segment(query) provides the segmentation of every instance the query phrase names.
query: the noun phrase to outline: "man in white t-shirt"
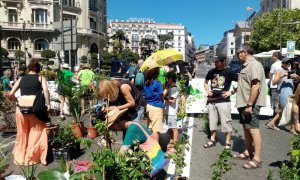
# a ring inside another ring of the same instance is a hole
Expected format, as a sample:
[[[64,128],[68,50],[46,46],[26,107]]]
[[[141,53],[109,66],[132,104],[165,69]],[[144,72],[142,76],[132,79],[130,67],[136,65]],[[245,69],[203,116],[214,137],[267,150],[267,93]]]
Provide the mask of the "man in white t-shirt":
[[[282,58],[282,54],[279,52],[274,52],[272,56],[273,65],[272,63],[269,75],[270,81],[271,82],[274,80],[276,72],[280,69],[281,69],[282,64],[281,60]],[[274,114],[276,114],[275,111],[275,109],[279,102],[279,97],[277,89],[277,85],[273,85],[270,82],[271,98],[271,106],[274,111]]]

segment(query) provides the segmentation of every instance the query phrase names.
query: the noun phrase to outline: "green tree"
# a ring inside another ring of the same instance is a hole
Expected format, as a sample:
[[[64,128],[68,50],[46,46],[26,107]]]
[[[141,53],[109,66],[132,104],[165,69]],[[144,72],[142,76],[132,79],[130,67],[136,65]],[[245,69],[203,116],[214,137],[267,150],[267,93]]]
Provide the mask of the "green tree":
[[[50,49],[46,49],[41,52],[41,57],[48,58],[46,59],[53,58],[56,56],[56,52]]]
[[[160,42],[159,43],[159,47],[160,51],[161,49],[165,49],[173,46],[168,43],[168,42],[173,40],[174,37],[173,32],[167,32],[169,33],[165,34],[158,35],[158,38]]]
[[[25,52],[21,50],[16,50],[15,52],[15,56],[18,61],[21,61],[22,57],[23,59],[25,55]]]
[[[91,56],[91,68],[95,69],[98,68],[98,54],[96,53],[92,53]]]
[[[141,48],[142,54],[144,58],[149,57],[151,54],[156,48],[156,46],[157,42],[153,39],[147,38],[143,38],[140,43],[142,47]]]
[[[115,34],[113,34],[110,38],[114,41],[111,43],[113,47],[113,51],[114,51],[119,54],[120,53],[123,51],[124,47],[124,43],[126,44],[130,43],[128,39],[123,31],[124,30],[117,30]]]
[[[282,10],[282,23],[283,21],[281,32],[282,30],[282,38],[281,42],[280,41],[280,9],[277,9],[271,12],[263,14],[254,19],[253,28],[251,34],[250,43],[254,48],[258,52],[268,51],[274,49],[279,49],[281,44],[281,47],[286,47],[286,41],[291,40],[298,42],[300,42],[300,23],[296,23],[300,21],[300,9],[288,10]],[[296,49],[300,49],[300,43],[298,43],[296,43]]]
[[[131,51],[131,50],[127,48],[125,49],[119,54],[118,54],[117,58],[121,60],[126,60],[128,62],[135,62],[139,57],[139,55]]]
[[[85,64],[86,62],[87,64],[87,59],[88,59],[86,55],[82,55],[84,56],[81,56],[81,63]]]
[[[2,48],[0,49],[2,56],[7,57],[9,53],[8,52],[5,48]]]

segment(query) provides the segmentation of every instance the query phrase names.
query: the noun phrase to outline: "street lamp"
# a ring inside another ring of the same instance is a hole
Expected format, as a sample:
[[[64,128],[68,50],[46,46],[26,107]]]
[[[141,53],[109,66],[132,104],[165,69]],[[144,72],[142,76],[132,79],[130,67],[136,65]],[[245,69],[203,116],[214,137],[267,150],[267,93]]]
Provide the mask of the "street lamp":
[[[283,23],[282,12],[282,8],[283,2],[284,1],[280,0],[280,52],[282,55],[282,27]]]
[[[24,45],[24,49],[25,55],[24,60],[25,58],[25,64],[28,65],[26,58],[26,50],[27,52],[26,43],[26,31],[25,33],[26,24],[24,20],[23,23],[23,31]]]

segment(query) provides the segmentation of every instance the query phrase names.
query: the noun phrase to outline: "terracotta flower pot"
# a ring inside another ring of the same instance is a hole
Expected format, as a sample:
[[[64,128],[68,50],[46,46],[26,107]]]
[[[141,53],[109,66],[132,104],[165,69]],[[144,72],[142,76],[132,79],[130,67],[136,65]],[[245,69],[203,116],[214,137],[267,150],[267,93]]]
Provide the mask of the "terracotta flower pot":
[[[87,127],[87,129],[88,135],[86,135],[90,138],[92,138],[92,139],[97,137],[98,135],[97,129],[94,127]]]
[[[74,134],[76,138],[80,138],[83,137],[81,126],[80,124],[74,124],[69,126],[71,127]]]

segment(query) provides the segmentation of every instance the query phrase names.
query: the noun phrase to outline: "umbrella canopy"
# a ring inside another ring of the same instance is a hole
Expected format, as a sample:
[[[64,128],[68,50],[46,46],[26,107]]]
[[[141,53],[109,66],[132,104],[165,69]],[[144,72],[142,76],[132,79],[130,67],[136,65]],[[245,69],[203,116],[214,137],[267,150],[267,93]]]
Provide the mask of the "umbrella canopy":
[[[280,52],[280,50],[271,50],[267,52],[258,53],[260,54],[255,54],[254,57],[258,57],[265,58],[265,57],[268,58],[272,57],[273,53],[276,52]],[[287,48],[282,48],[282,54],[284,57],[287,53]],[[294,53],[296,55],[300,55],[300,51],[299,50],[295,50]]]
[[[145,60],[140,69],[143,71],[144,71],[158,67],[170,64],[170,63],[175,62],[179,60],[183,60],[183,56],[182,53],[175,49],[163,49],[165,50],[160,50],[154,53]]]

